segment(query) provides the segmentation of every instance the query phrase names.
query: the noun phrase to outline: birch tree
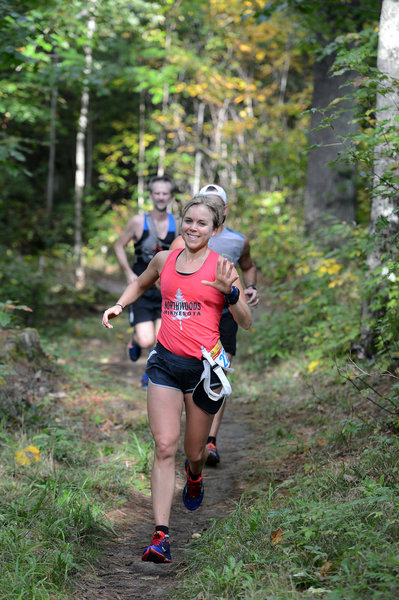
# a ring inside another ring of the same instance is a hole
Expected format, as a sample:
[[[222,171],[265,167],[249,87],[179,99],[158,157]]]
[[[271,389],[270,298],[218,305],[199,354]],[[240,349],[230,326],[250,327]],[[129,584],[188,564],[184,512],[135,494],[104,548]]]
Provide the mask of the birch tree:
[[[397,261],[397,249],[396,238],[399,231],[398,209],[399,205],[399,173],[398,164],[399,156],[398,147],[399,127],[398,123],[399,107],[399,0],[383,0],[380,21],[377,66],[382,78],[376,99],[376,130],[379,142],[374,149],[374,191],[371,204],[370,225],[370,235],[373,241],[372,249],[367,259],[369,286],[369,297],[364,301],[363,308],[361,334],[361,353],[371,354],[375,330],[376,318],[386,310],[384,303],[387,297],[387,286],[389,286],[389,269],[383,265]]]
[[[95,30],[96,24],[94,12],[97,0],[90,0],[89,7],[89,16],[87,26],[87,43],[84,50],[85,54],[84,84],[81,97],[81,104],[76,142],[75,192],[75,254],[76,258],[75,275],[75,283],[77,288],[82,288],[85,282],[85,278],[82,254],[82,211],[85,182],[85,151],[88,120],[89,101],[90,97],[89,86],[89,80],[92,68],[92,48],[91,44]]]

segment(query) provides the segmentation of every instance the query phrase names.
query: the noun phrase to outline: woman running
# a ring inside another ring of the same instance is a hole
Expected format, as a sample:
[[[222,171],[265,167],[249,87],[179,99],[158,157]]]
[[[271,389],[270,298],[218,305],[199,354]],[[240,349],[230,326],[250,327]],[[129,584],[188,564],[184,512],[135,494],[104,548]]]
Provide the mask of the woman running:
[[[142,560],[163,563],[171,562],[169,535],[169,519],[175,488],[175,455],[177,451],[183,407],[186,415],[184,442],[187,481],[183,491],[183,501],[187,509],[196,510],[201,504],[204,494],[202,468],[207,458],[206,443],[214,415],[223,403],[226,386],[222,388],[221,383],[227,382],[220,368],[216,368],[212,358],[224,360],[225,355],[219,341],[219,323],[223,307],[227,303],[236,322],[246,330],[251,326],[251,316],[237,272],[232,263],[208,248],[208,241],[222,223],[223,216],[218,203],[210,196],[196,196],[183,207],[181,232],[186,248],[160,252],[153,258],[144,272],[126,288],[116,304],[104,312],[103,326],[112,328],[109,320],[118,316],[126,306],[134,302],[159,278],[162,298],[162,322],[157,338],[157,345],[148,358],[147,369],[149,380],[147,399],[149,422],[155,445],[151,482],[152,502],[155,525],[151,543],[142,553]]]

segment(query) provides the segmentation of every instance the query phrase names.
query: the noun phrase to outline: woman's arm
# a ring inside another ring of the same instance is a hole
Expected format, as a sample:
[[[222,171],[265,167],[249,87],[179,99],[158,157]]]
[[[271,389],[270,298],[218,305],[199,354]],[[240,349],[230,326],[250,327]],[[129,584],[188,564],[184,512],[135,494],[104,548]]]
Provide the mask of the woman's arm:
[[[148,265],[146,269],[136,280],[129,284],[113,307],[111,307],[104,312],[102,323],[105,327],[110,328],[114,327],[109,322],[109,320],[114,318],[120,314],[124,307],[134,302],[157,281],[170,251],[162,251],[157,253]]]

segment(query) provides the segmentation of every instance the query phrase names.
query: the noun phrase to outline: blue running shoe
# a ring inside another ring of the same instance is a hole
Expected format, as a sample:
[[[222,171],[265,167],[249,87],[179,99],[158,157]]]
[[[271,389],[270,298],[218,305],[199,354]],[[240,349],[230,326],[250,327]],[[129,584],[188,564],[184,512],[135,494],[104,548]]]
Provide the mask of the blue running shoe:
[[[211,466],[216,466],[220,461],[220,457],[217,449],[215,444],[211,442],[207,443],[208,455],[206,462],[206,465]]]
[[[189,476],[189,462],[187,459],[185,465],[186,466],[187,482],[183,490],[183,502],[186,508],[192,511],[198,509],[202,502],[204,495],[204,487],[203,482],[202,471],[200,478],[196,480],[191,480]]]
[[[141,347],[135,342],[131,340],[128,345],[128,354],[130,359],[134,362],[135,362],[140,358],[141,354]]]
[[[170,551],[170,546],[169,537],[162,531],[155,531],[153,534],[151,544],[145,548],[142,554],[142,560],[144,561],[158,563],[168,563],[172,562]]]
[[[148,377],[147,373],[144,373],[141,379],[141,386],[143,389],[147,389],[148,387]]]

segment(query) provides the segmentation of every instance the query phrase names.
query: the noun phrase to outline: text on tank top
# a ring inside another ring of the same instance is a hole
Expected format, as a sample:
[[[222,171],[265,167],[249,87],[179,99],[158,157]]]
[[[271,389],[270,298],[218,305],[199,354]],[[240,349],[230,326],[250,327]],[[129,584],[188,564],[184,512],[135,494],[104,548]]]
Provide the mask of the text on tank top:
[[[216,266],[219,255],[211,250],[206,260],[199,270],[191,274],[179,274],[176,270],[176,259],[183,249],[177,249],[170,252],[160,275],[162,302],[162,314],[161,325],[157,339],[162,345],[172,352],[180,356],[202,358],[201,345],[209,350],[214,347],[219,338],[219,323],[223,307],[225,302],[223,294],[214,288],[202,284],[201,280],[214,281],[216,277]]]

